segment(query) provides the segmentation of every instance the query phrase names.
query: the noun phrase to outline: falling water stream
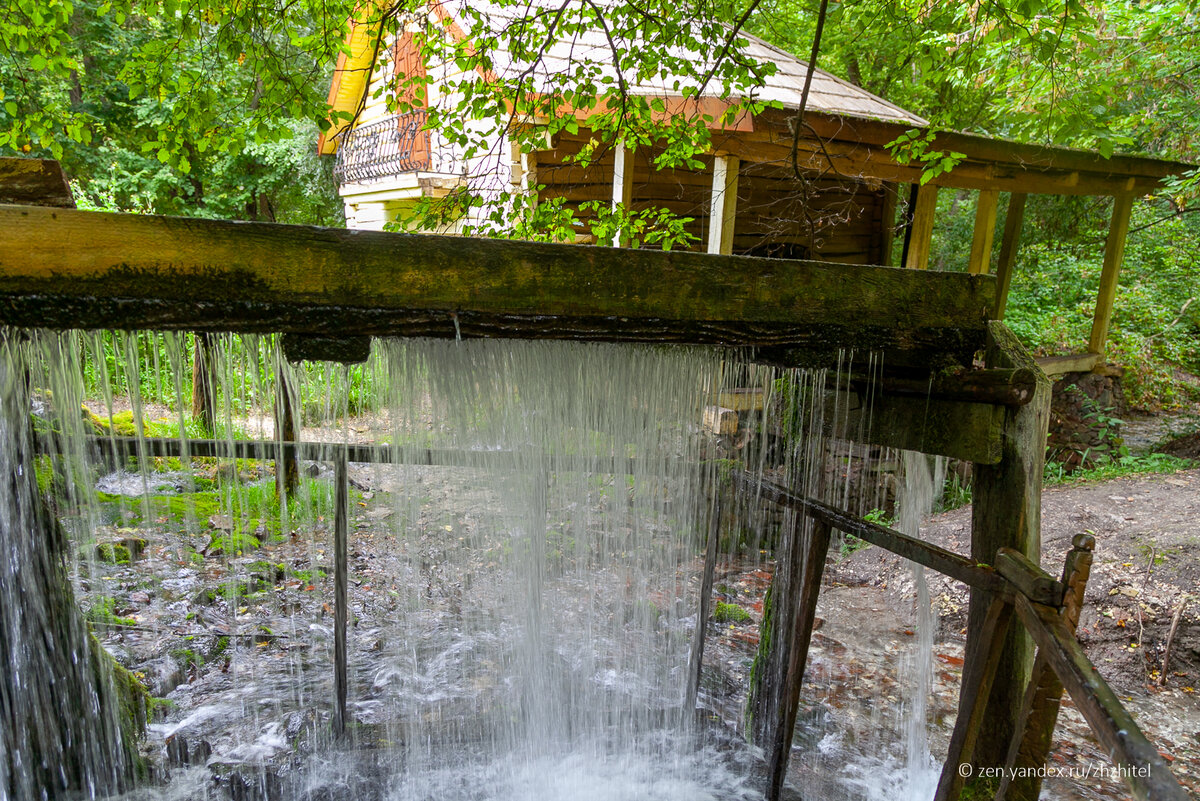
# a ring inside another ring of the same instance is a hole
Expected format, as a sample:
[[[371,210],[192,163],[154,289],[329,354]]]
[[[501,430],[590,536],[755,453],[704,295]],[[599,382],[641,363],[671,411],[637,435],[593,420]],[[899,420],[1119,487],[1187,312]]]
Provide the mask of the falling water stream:
[[[191,341],[182,334],[37,333],[4,339],[3,501],[14,512],[1,522],[4,665],[0,800],[47,797],[344,799],[759,799],[755,753],[740,744],[741,710],[725,710],[707,723],[682,709],[697,613],[707,516],[729,458],[790,486],[862,513],[879,504],[879,487],[829,466],[850,461],[870,413],[849,406],[848,375],[878,370],[876,361],[824,371],[776,371],[741,363],[716,350],[499,341],[377,341],[366,366],[291,366],[272,337],[221,338],[214,347],[215,432],[203,432],[189,416]],[[155,458],[144,437],[276,438],[271,416],[279,375],[286,375],[304,439],[386,444],[388,462],[350,466],[350,730],[343,740],[331,733],[334,484],[330,463],[304,463],[296,493],[280,504],[270,463],[255,460]],[[143,750],[163,767],[144,788],[131,791],[114,702],[91,667],[81,614],[46,606],[55,567],[106,648],[164,699]],[[915,799],[934,776],[924,725],[933,626],[927,592],[919,599],[913,687],[899,714],[911,724],[904,767]],[[717,437],[700,425],[717,388],[758,385],[786,423],[744,415],[741,433]],[[905,456],[899,526],[914,533],[937,485],[926,457]],[[782,519],[760,503],[747,517],[747,533],[723,544],[765,561]],[[121,433],[140,436],[137,457],[115,463],[100,457],[87,440]],[[65,658],[72,691],[27,677],[57,675],[48,663]],[[30,620],[50,620],[63,631],[58,640],[29,637]],[[34,457],[27,419],[31,408],[49,454]],[[53,514],[68,540],[60,546],[38,540]],[[702,688],[701,703],[718,710],[712,691]]]

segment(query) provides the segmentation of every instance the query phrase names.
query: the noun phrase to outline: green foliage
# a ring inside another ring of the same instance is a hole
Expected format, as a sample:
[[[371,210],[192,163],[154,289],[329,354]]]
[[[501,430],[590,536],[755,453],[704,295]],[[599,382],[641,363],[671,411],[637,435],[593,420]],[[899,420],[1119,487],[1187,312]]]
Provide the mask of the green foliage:
[[[743,608],[734,604],[717,601],[713,614],[713,618],[715,622],[725,624],[733,624],[749,622],[752,619],[750,614]]]
[[[1195,461],[1159,453],[1152,453],[1143,455],[1124,455],[1102,461],[1093,467],[1074,471],[1068,470],[1063,464],[1055,462],[1047,462],[1043,481],[1045,485],[1050,486],[1068,483],[1080,483],[1106,480],[1144,474],[1169,474],[1196,467]]]

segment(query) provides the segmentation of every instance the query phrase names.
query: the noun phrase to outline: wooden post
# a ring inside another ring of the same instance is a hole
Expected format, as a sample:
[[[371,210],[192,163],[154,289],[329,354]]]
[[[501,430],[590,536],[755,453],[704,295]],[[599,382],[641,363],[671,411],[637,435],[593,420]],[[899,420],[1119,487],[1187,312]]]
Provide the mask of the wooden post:
[[[1112,217],[1106,242],[1101,279],[1091,334],[1089,341],[1089,352],[1103,356],[1111,319],[1120,266],[1122,261],[1126,236],[1128,231],[1133,199],[1133,193],[1124,192],[1115,196]]]
[[[286,366],[280,364],[277,368],[276,378],[275,419],[275,439],[279,442],[296,442],[299,438],[299,432],[295,417],[292,399],[293,395]],[[285,451],[275,464],[277,493],[282,505],[284,500],[291,497],[299,483],[299,463],[294,451]]]
[[[982,275],[990,272],[990,260],[993,244],[998,205],[999,190],[981,190],[978,196],[975,220],[973,242],[968,264],[968,273]]]
[[[999,320],[1003,319],[1015,264],[1027,196],[1023,193],[1013,193],[1010,197],[1001,244],[996,275],[998,284],[993,318]]]
[[[633,151],[620,142],[616,145],[613,176],[612,205],[613,212],[617,211],[618,207],[623,206],[627,212],[631,210],[633,183]],[[625,247],[629,242],[619,230],[615,235],[611,244],[615,247]]]
[[[899,188],[897,184],[886,181],[883,185],[879,228],[877,232],[878,240],[878,264],[885,266],[891,266],[895,233],[897,199]]]
[[[335,463],[335,487],[336,497],[334,543],[335,593],[334,604],[334,668],[335,702],[333,713],[333,728],[335,737],[344,737],[347,723],[346,716],[348,689],[347,627],[349,615],[348,586],[348,475],[347,454],[343,451],[338,456]]]
[[[931,240],[937,200],[938,186],[931,184],[927,184],[918,188],[912,215],[911,227],[904,266],[911,269],[927,269],[930,252]]]
[[[967,778],[960,766],[972,764],[977,733],[980,728],[1012,616],[1012,605],[999,598],[994,598],[989,605],[979,636],[973,644],[977,650],[968,654],[962,677],[958,712],[946,759],[943,766],[934,801],[957,801]]]
[[[994,465],[974,463],[973,531],[970,555],[977,561],[995,565],[1000,547],[1012,548],[1036,563],[1040,555],[1040,500],[1048,422],[1051,384],[1013,334],[1002,323],[990,322],[986,366],[1033,369],[1036,379],[1033,400],[1025,406],[1005,408],[1000,462]],[[1014,626],[1007,635],[975,746],[975,764],[997,768],[1005,763],[1009,744],[1017,728],[1017,720],[1026,682],[1033,665],[1033,644],[1027,635]],[[968,656],[986,653],[981,640],[986,634],[986,612],[996,595],[979,588],[971,589],[967,647]],[[967,664],[963,674],[976,668]]]
[[[805,550],[803,567],[800,577],[799,596],[792,622],[781,701],[772,741],[768,745],[768,770],[767,801],[778,801],[781,795],[791,750],[791,745],[799,707],[803,676],[815,620],[815,613],[831,537],[831,526],[823,521],[810,520],[808,546]],[[787,625],[785,618],[780,620],[780,625]]]
[[[732,254],[733,239],[735,226],[740,159],[736,156],[722,154],[714,157],[713,179],[709,212],[709,231],[707,253],[728,255]]]
[[[538,203],[538,153],[519,146],[521,145],[513,141],[512,146],[512,183],[518,193],[523,192],[527,193],[529,197],[529,209],[535,208]]]
[[[722,511],[722,505],[719,497],[720,487],[716,485],[713,490],[713,499],[710,505],[710,517],[707,535],[707,541],[695,632],[689,665],[688,683],[685,697],[684,714],[689,716],[696,707],[702,668],[703,654],[708,620],[711,613],[711,599],[719,537],[720,522]]]
[[[215,421],[215,404],[213,380],[213,337],[211,333],[197,332],[194,337],[192,416],[201,423],[206,431],[213,432]]]
[[[1042,781],[1035,770],[1047,761],[1064,689],[1044,654],[1039,651],[1021,709],[1017,734],[1011,743],[1004,773],[995,801],[1014,799],[1021,801],[1035,801],[1039,798]],[[1065,560],[1062,580],[1065,588],[1061,615],[1070,631],[1074,632],[1077,627],[1093,557],[1095,538],[1089,534],[1077,534],[1073,540],[1073,546]]]

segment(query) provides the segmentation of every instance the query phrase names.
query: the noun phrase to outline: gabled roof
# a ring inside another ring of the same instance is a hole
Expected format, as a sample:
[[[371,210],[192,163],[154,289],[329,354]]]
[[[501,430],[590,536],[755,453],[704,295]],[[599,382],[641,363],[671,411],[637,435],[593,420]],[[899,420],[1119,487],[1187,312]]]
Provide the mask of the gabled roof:
[[[818,67],[814,72],[806,109],[827,114],[900,123],[910,126],[924,126],[928,121]],[[599,68],[601,75],[616,77],[611,48],[604,30],[589,28],[554,43],[544,51],[540,62],[533,71],[535,81],[564,73],[580,62]],[[779,103],[785,108],[799,108],[808,67],[807,63],[759,38],[742,34],[749,44],[740,53],[754,61],[774,64],[777,70],[754,95],[756,99]],[[374,53],[371,34],[365,25],[355,25],[349,40],[350,55],[339,58],[329,97],[330,105],[337,111],[356,112],[367,89]],[[525,5],[504,7],[477,0],[447,0],[431,7],[437,14],[451,23],[448,27],[452,36],[465,37],[462,7],[469,6],[476,13],[483,13],[500,29],[516,23],[530,10],[545,7],[547,0],[535,0]],[[661,75],[653,81],[629,82],[627,88],[632,95],[678,97],[685,82]],[[495,75],[502,77],[514,77],[529,70],[530,64],[514,61],[504,52],[493,53]],[[702,98],[722,101],[720,84],[704,88]],[[332,134],[322,137],[320,152],[333,153],[337,146]],[[618,41],[622,47],[636,47],[638,42]]]

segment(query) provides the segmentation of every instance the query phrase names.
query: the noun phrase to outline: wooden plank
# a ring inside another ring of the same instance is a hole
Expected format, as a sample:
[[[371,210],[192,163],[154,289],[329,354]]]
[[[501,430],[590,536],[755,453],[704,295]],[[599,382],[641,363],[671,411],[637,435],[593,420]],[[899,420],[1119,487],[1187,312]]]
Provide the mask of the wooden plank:
[[[984,190],[979,192],[977,202],[972,247],[968,263],[968,272],[974,274],[987,274],[990,270],[990,263],[998,206],[999,192],[995,190]]]
[[[947,754],[933,801],[958,801],[967,778],[961,767],[972,763],[977,733],[980,728],[1007,635],[1012,613],[1012,605],[996,597],[990,604],[985,616],[981,635],[975,642],[976,651],[967,654],[961,684],[958,711]]]
[[[923,270],[927,268],[930,251],[932,232],[936,210],[938,186],[927,184],[918,189],[914,208],[912,213],[911,232],[907,248],[905,268]]]
[[[709,231],[707,252],[728,255],[732,253],[733,238],[736,221],[738,186],[738,176],[740,161],[737,156],[717,155],[714,160],[711,195],[709,207]]]
[[[1122,262],[1125,242],[1128,231],[1133,200],[1133,193],[1125,192],[1115,196],[1110,228],[1107,237],[1100,285],[1089,343],[1089,352],[1103,357],[1111,320],[1120,267]]]
[[[850,410],[844,421],[829,421],[831,426],[843,426],[840,434],[832,427],[827,432],[838,437],[861,431],[856,437],[863,442],[987,464],[999,463],[1002,455],[1004,407],[981,403],[971,403],[916,396],[877,394],[864,400],[864,408]]]
[[[1076,372],[1089,372],[1100,362],[1101,358],[1097,353],[1047,357],[1042,357],[1037,359],[1038,364],[1047,376],[1054,377]]]
[[[1004,407],[1002,453],[998,464],[974,464],[971,555],[976,561],[995,565],[1000,548],[1012,548],[1036,563],[1040,555],[1040,501],[1049,413],[1051,383],[1006,325],[991,321],[985,361],[986,367],[1028,369],[1037,377],[1033,401],[1025,405]],[[1016,727],[1025,685],[1033,665],[1033,648],[1028,636],[1013,628],[1006,640],[976,743],[975,759],[980,766],[1002,767]],[[968,622],[968,649],[975,648],[977,640],[983,636],[986,611],[995,595],[981,588],[971,588]]]
[[[0,204],[35,205],[62,208],[75,208],[75,201],[68,181],[59,163],[53,160],[18,157],[0,157]]]
[[[995,307],[992,315],[995,319],[1002,320],[1006,309],[1006,305],[1015,265],[1027,196],[1025,193],[1011,193],[1007,211],[996,273],[998,282]]]
[[[1076,708],[1089,724],[1101,746],[1110,756],[1134,798],[1144,801],[1186,801],[1191,797],[1178,783],[1158,750],[1147,738],[1087,657],[1064,620],[1054,608],[1034,604],[1019,594],[1015,602],[1016,611],[1072,699]]]
[[[7,206],[0,209],[0,324],[60,328],[191,329],[254,332],[275,331],[333,335],[487,336],[797,348],[799,352],[835,358],[840,347],[883,350],[891,354],[950,354],[964,362],[982,345],[995,285],[993,277],[649,250],[618,253],[606,248],[90,212]]]
[[[612,182],[612,210],[616,212],[620,206],[630,210],[633,198],[634,156],[633,151],[622,143],[618,143],[615,148],[615,157]],[[611,244],[616,247],[623,247],[629,243],[622,237],[621,233],[617,231]]]
[[[995,797],[999,801],[1038,801],[1042,783],[1037,769],[1047,764],[1064,688],[1044,654],[1038,653],[1019,716],[1018,734],[1011,743],[1003,777]],[[1078,534],[1073,539],[1073,546],[1065,559],[1062,581],[1066,589],[1061,614],[1069,630],[1074,634],[1083,605],[1086,586],[1092,564],[1096,538],[1090,534]]]

